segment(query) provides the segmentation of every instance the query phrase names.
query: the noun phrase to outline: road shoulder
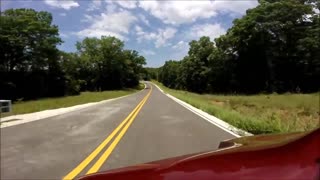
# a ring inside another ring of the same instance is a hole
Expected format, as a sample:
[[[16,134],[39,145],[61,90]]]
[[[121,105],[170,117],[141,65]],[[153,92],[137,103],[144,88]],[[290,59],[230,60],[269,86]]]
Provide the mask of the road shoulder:
[[[165,92],[157,85],[153,83],[152,84],[156,86],[160,91],[171,99],[187,109],[199,116],[203,119],[207,121],[225,131],[237,137],[246,136],[251,136],[252,134],[241,129],[237,128],[226,122],[201,110],[169,94]]]
[[[137,92],[127,95],[115,98],[100,101],[96,102],[87,103],[68,107],[47,110],[31,113],[15,115],[2,118],[0,118],[0,128],[3,128],[12,126],[26,123],[40,120],[56,116],[75,111],[80,110],[97,105],[100,105],[104,103],[113,101],[127,97],[134,95],[143,91],[146,87],[145,85],[145,88]]]

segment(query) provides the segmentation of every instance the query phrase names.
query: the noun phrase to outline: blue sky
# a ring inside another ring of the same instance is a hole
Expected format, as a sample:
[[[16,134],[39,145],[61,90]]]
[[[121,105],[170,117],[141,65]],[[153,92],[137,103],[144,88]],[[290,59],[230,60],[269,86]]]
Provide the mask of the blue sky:
[[[225,33],[227,29],[231,26],[234,19],[242,16],[247,9],[257,6],[257,0],[249,0],[243,1],[239,0],[199,1],[154,1],[150,0],[138,1],[132,0],[128,1],[114,0],[43,0],[1,0],[1,9],[4,10],[10,8],[32,8],[39,11],[47,11],[53,14],[53,24],[58,25],[59,29],[60,35],[64,42],[59,49],[69,52],[75,52],[75,43],[82,40],[85,37],[101,37],[101,35],[107,35],[115,36],[124,41],[126,45],[125,48],[136,50],[147,59],[147,66],[152,67],[158,67],[164,64],[165,61],[170,59],[179,60],[183,58],[187,53],[189,48],[188,44],[191,40],[198,39],[202,36],[208,36],[213,39]]]

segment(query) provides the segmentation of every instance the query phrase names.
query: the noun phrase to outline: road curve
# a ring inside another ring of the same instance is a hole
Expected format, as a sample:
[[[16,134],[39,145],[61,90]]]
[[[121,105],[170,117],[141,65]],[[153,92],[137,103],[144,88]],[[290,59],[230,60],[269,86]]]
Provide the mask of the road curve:
[[[1,128],[1,179],[65,179],[77,177],[89,173],[131,165],[186,154],[212,150],[216,149],[220,141],[227,139],[234,138],[234,136],[210,123],[185,108],[166,96],[150,83],[146,83],[148,88],[138,93],[124,98],[46,119],[4,128]]]

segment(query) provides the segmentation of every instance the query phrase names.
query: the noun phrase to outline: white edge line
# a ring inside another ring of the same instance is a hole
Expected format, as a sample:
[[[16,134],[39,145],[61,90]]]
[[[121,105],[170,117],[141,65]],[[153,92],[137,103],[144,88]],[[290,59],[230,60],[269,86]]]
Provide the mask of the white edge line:
[[[111,99],[104,100],[96,102],[91,102],[83,104],[61,108],[44,110],[42,111],[31,113],[14,115],[2,118],[0,120],[1,123],[0,128],[3,128],[17,125],[40,120],[60,115],[65,114],[79,110],[80,110],[104,103],[113,101],[121,99],[130,96],[134,95],[141,92],[147,87],[145,82],[144,84],[145,88],[135,93],[119,97]],[[53,112],[57,110],[62,110],[62,112],[53,113],[50,115],[42,115],[43,113],[48,112]],[[23,116],[27,116],[27,118],[23,118]],[[18,120],[13,120],[15,119],[20,119]],[[68,110],[68,108],[70,109],[72,110]],[[12,120],[14,121],[9,121]]]
[[[252,134],[245,131],[237,128],[226,122],[201,110],[169,94],[164,92],[160,87],[153,83],[152,84],[154,85],[164,94],[176,102],[192,112],[211,123],[223,130],[236,137],[242,137],[242,136],[238,134],[242,134],[245,136],[251,136]]]

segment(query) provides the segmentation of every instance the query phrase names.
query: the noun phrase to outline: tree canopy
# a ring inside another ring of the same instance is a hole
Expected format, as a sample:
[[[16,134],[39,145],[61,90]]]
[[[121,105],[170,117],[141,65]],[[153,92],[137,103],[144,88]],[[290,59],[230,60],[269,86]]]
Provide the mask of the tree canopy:
[[[0,99],[34,99],[44,97],[60,96],[78,94],[82,91],[98,91],[127,88],[131,88],[139,84],[140,74],[143,70],[142,66],[146,63],[145,58],[136,51],[124,49],[124,42],[114,37],[106,36],[99,38],[86,38],[76,44],[77,52],[71,53],[63,52],[57,49],[57,45],[62,43],[57,26],[52,24],[52,15],[47,12],[30,9],[9,9],[1,13],[0,42]]]
[[[188,55],[179,62],[168,61],[161,69],[159,77],[171,77],[170,80],[159,79],[166,85],[166,81],[171,81],[169,86],[201,93],[206,92],[235,93],[284,92],[313,92],[319,90],[320,68],[320,48],[319,1],[307,0],[271,0],[261,0],[259,5],[255,8],[247,10],[247,13],[242,18],[234,20],[233,25],[226,34],[212,41],[207,37],[202,37],[197,41],[191,41]],[[167,64],[180,64],[174,70]]]

